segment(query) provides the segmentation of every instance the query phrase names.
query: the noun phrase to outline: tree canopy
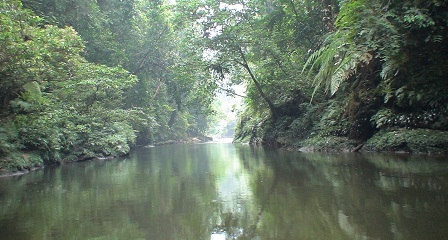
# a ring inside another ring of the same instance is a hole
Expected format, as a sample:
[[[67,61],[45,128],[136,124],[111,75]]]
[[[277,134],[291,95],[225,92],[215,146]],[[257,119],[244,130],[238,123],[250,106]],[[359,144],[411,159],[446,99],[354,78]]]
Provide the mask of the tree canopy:
[[[183,36],[174,32],[170,22],[170,14],[163,2],[155,1],[28,1],[9,0],[1,2],[1,52],[0,75],[1,93],[0,156],[3,160],[0,168],[10,170],[46,163],[76,160],[101,156],[116,156],[126,154],[134,144],[149,144],[170,139],[177,139],[204,134],[211,119],[214,85],[207,82],[205,73],[192,70],[202,68],[200,54],[186,51],[180,40]]]

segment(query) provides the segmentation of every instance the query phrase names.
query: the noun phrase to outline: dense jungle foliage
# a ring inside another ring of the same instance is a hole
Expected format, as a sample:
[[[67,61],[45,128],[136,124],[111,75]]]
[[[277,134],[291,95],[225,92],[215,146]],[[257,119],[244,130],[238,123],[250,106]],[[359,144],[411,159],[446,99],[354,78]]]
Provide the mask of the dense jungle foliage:
[[[448,148],[447,120],[448,60],[448,1],[437,0],[421,1],[358,0],[351,1],[281,1],[271,6],[267,14],[257,15],[245,24],[238,24],[238,28],[257,26],[258,30],[246,30],[247,34],[264,33],[270,44],[256,43],[244,53],[254,59],[253,66],[273,106],[266,101],[261,101],[261,94],[254,98],[252,94],[257,87],[255,82],[248,85],[250,95],[238,126],[236,140],[258,142],[298,148],[304,151],[317,150],[347,150],[425,152],[446,152]],[[312,20],[312,12],[317,13]],[[265,66],[270,68],[267,72]]]
[[[21,170],[45,164],[127,154],[132,146],[205,134],[216,117],[212,102],[216,91],[244,98],[244,106],[240,111],[234,141],[266,144],[310,150],[347,150],[429,152],[445,152],[448,148],[448,81],[448,1],[444,0],[299,0],[222,0],[169,1],[155,0],[5,0],[0,3],[0,165],[2,171]],[[247,88],[244,97],[234,91],[236,84]]]
[[[78,0],[74,1],[44,0],[8,0],[0,2],[0,97],[2,106],[0,112],[0,169],[4,171],[18,170],[54,163],[99,157],[117,156],[127,154],[132,146],[149,144],[170,139],[180,139],[190,136],[203,135],[211,119],[214,85],[207,78],[208,73],[203,70],[200,53],[189,47],[185,41],[189,38],[180,31],[175,32],[170,23],[170,15],[161,1]]]

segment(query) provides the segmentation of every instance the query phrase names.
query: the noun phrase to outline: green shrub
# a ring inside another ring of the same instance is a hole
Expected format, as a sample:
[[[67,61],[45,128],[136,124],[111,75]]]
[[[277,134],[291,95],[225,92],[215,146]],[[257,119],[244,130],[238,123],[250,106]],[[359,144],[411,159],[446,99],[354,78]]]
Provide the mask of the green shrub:
[[[9,156],[0,158],[0,171],[3,171],[7,173],[13,172],[20,171],[28,170],[34,167],[42,167],[43,165],[43,159],[41,158],[39,153],[35,152],[26,152],[16,151],[8,154],[8,155]]]
[[[444,131],[425,129],[399,129],[401,130],[389,131],[383,130],[377,133],[370,139],[366,143],[362,149],[366,151],[394,151],[417,152],[429,153],[438,152],[448,152],[448,132]]]
[[[319,120],[322,116],[322,110],[321,112],[322,106],[320,105],[311,105],[308,103],[304,103],[301,107],[303,110],[303,114],[297,118],[293,120],[289,127],[290,131],[289,131],[291,138],[300,140],[308,137],[312,132],[314,126],[316,122],[319,122]]]
[[[416,128],[429,127],[433,125],[442,117],[440,112],[435,110],[419,111],[421,112],[416,111],[411,113],[395,113],[389,109],[385,108],[378,111],[371,119],[372,124],[378,128],[399,127]]]
[[[333,100],[326,104],[325,110],[321,112],[321,116],[314,128],[313,131],[318,133],[321,136],[347,136],[349,127],[349,123],[347,118],[344,114],[345,108],[344,110],[343,101]]]

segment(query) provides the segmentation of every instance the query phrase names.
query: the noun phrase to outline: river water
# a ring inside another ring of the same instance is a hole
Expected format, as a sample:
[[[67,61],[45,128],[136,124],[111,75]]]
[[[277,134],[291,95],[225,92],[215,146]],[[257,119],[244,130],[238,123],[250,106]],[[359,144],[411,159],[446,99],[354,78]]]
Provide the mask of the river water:
[[[343,153],[335,154],[303,153],[226,143],[209,143],[210,144],[174,145],[135,149],[129,157],[117,159],[74,163],[32,172],[26,175],[0,178],[0,239],[134,239],[169,240],[276,239],[448,239],[448,161],[440,157],[416,155],[355,154]]]

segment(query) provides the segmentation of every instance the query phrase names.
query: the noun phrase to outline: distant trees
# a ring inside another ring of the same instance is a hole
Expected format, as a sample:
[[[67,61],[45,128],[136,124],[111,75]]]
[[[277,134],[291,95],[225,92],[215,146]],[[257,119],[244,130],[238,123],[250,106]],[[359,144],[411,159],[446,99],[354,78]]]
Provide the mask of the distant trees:
[[[209,89],[211,86],[195,83],[204,81],[198,79],[199,75],[183,75],[181,69],[185,62],[194,61],[188,59],[188,55],[180,56],[185,52],[179,40],[179,36],[173,30],[170,17],[172,14],[163,1],[125,1],[111,0],[93,1],[89,0],[75,1],[58,1],[24,0],[24,4],[38,13],[47,21],[62,27],[68,25],[76,29],[85,43],[87,49],[83,54],[89,61],[110,66],[120,66],[138,78],[137,83],[127,90],[125,104],[128,109],[137,107],[143,111],[148,118],[156,122],[155,129],[147,128],[143,126],[138,127],[138,143],[143,144],[164,139],[185,137],[189,134],[203,134],[207,127],[207,115],[211,112],[210,103],[213,98],[212,89],[203,92],[200,88]],[[195,104],[199,98],[203,104]],[[196,92],[205,93],[197,97]]]

